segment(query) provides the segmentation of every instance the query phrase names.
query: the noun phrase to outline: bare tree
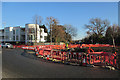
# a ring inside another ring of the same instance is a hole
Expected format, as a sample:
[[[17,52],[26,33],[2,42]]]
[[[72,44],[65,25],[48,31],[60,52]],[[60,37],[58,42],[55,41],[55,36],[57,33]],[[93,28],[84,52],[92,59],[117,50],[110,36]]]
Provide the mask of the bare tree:
[[[39,25],[41,25],[43,20],[43,19],[40,15],[39,17]],[[41,27],[40,29],[40,43],[41,41]]]
[[[116,44],[115,45],[115,40],[119,37],[120,33],[120,27],[118,25],[114,24],[113,25],[107,28],[105,37],[109,40],[111,40],[111,41],[113,45],[114,48]]]
[[[88,29],[89,33],[91,33],[95,34],[99,37],[101,37],[101,34],[102,36],[105,32],[107,27],[109,27],[109,23],[108,20],[102,20],[99,18],[94,18],[96,19],[91,19],[90,21],[90,25],[85,25],[86,29]]]
[[[50,35],[51,45],[52,43],[52,27],[58,24],[59,23],[57,19],[53,17],[47,17],[46,20],[46,26],[47,24],[50,30]]]
[[[115,40],[118,36],[118,34],[119,26],[115,24],[114,23],[112,27],[111,25],[111,36],[113,41],[113,45],[115,48]]]
[[[77,36],[77,29],[71,25],[66,24],[64,25],[66,33],[70,34],[72,37],[72,38]],[[70,38],[68,36],[65,37]]]
[[[35,42],[37,42],[37,34],[38,28],[37,30],[37,25],[41,25],[43,20],[44,19],[40,16],[36,15],[33,17],[33,21],[35,24],[36,29],[35,27],[36,31],[35,29],[36,32],[35,33]],[[41,27],[40,29],[40,37],[41,35]],[[40,43],[41,41],[41,36],[40,38]]]

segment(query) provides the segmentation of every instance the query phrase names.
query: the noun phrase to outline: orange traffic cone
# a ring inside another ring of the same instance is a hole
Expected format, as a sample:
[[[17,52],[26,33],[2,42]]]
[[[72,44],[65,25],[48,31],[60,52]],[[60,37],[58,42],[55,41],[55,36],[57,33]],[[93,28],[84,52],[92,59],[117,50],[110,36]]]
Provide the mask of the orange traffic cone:
[[[82,62],[82,66],[86,66],[86,64],[85,57]]]

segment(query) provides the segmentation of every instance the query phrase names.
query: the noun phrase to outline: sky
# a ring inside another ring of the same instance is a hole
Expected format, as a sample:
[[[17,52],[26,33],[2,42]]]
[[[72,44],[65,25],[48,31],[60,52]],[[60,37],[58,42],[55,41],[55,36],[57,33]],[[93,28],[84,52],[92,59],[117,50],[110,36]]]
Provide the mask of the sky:
[[[26,23],[33,23],[33,17],[36,15],[42,16],[43,18],[43,23],[44,25],[46,21],[46,17],[48,17],[52,16],[58,19],[60,25],[70,24],[77,29],[77,36],[73,39],[81,39],[85,37],[86,36],[86,32],[87,30],[85,28],[85,24],[89,24],[89,20],[92,18],[101,18],[102,20],[107,19],[111,24],[118,24],[118,3],[116,2],[2,2],[2,19],[3,27],[6,26],[6,27],[13,26],[20,26],[24,27]]]

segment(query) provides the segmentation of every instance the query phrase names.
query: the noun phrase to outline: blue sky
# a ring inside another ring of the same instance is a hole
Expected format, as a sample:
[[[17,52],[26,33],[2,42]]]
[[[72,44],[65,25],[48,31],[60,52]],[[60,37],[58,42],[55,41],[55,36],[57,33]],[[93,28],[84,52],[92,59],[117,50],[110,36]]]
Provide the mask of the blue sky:
[[[86,30],[84,25],[87,24],[89,24],[89,20],[92,18],[100,18],[104,20],[104,19],[108,19],[109,20],[111,24],[118,24],[118,3],[116,2],[3,2],[2,5],[2,21],[4,24],[5,22],[7,27],[10,26],[22,26],[24,27],[26,23],[33,23],[33,16],[35,15],[39,15],[43,17],[43,23],[45,23],[46,17],[52,16],[58,19],[61,25],[67,24],[71,24],[72,25],[76,28],[77,28],[77,34],[78,34],[76,38],[74,39],[80,39],[86,36]]]

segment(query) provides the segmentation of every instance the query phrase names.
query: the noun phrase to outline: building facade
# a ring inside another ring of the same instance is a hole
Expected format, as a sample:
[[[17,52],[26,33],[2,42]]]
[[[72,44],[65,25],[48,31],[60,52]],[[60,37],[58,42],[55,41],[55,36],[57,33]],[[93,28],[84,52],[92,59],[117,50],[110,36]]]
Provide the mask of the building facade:
[[[0,30],[0,41],[3,42],[10,42],[10,43],[18,41],[19,43],[20,41],[21,34],[20,36],[21,31],[21,27],[19,26],[17,27],[5,27],[5,28]]]
[[[47,28],[43,25],[44,26],[41,26],[37,24],[26,24],[25,27],[25,43],[31,42],[35,42],[39,43],[40,42],[45,42],[46,41],[47,33],[45,30]]]
[[[3,42],[16,43],[16,42],[21,43],[26,43],[26,44],[30,42],[39,42],[37,43],[41,42],[45,42],[46,40],[47,35],[47,31],[45,31],[46,28],[43,24],[42,26],[34,24],[27,24],[26,23],[25,28],[20,27],[22,26],[12,27],[5,27],[5,28],[0,30],[0,41]],[[37,29],[36,27],[37,25]]]
[[[4,29],[1,29],[0,32],[0,42],[4,41]]]

